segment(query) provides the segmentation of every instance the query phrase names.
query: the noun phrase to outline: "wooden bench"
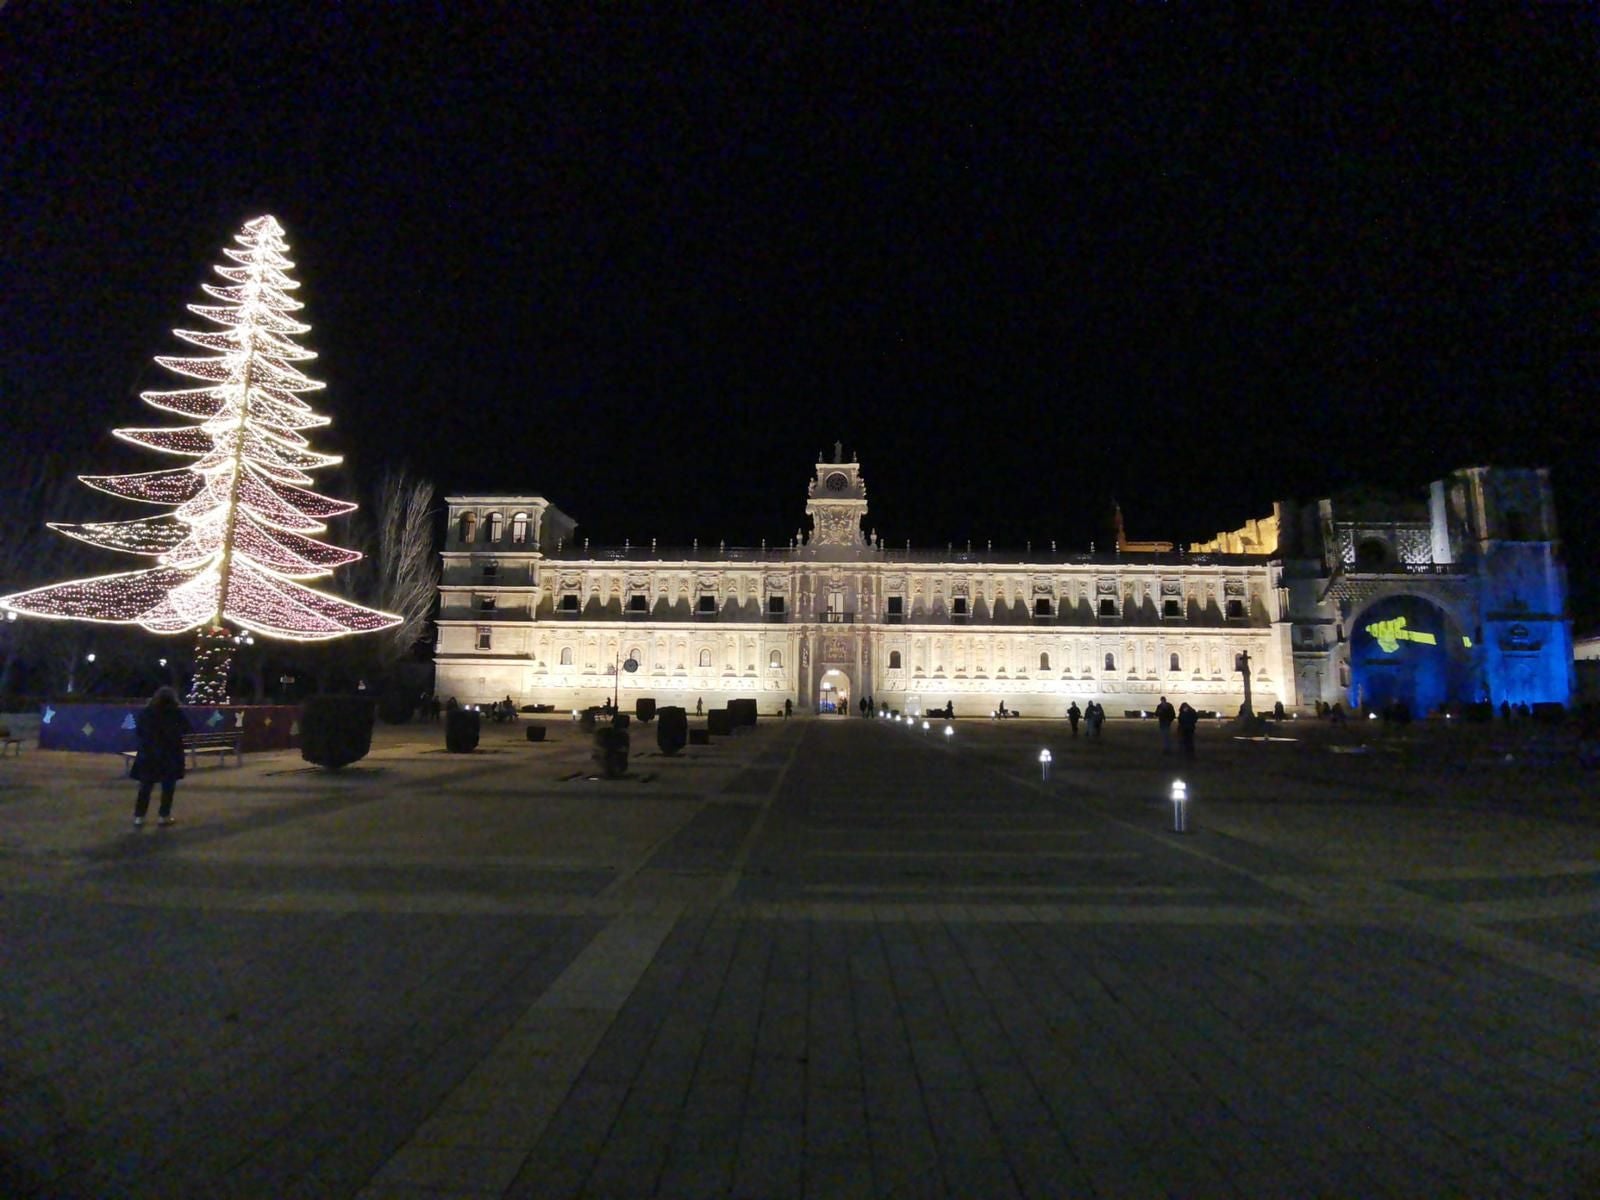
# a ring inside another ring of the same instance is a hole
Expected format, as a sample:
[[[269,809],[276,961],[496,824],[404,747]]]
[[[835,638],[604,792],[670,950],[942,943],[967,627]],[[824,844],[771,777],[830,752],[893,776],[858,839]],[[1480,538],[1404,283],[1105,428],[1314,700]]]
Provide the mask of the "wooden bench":
[[[238,730],[197,732],[183,735],[182,742],[191,767],[197,767],[200,755],[217,755],[224,765],[229,755],[235,756],[236,765],[242,766],[242,732]],[[131,750],[121,752],[127,762],[130,775],[138,752]]]

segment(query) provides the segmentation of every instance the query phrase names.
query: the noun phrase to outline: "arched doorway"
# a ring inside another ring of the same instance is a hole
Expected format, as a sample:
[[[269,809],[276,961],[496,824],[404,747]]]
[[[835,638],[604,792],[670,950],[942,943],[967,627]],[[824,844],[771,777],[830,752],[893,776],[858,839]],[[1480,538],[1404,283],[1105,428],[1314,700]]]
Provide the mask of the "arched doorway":
[[[831,669],[824,672],[818,683],[817,710],[818,714],[833,714],[848,715],[850,711],[851,697],[851,687],[849,678],[839,669]]]
[[[1403,701],[1417,717],[1425,716],[1445,704],[1473,701],[1473,649],[1457,623],[1437,604],[1412,594],[1381,599],[1360,613],[1351,626],[1349,702],[1354,708],[1364,706],[1379,710],[1396,701]]]

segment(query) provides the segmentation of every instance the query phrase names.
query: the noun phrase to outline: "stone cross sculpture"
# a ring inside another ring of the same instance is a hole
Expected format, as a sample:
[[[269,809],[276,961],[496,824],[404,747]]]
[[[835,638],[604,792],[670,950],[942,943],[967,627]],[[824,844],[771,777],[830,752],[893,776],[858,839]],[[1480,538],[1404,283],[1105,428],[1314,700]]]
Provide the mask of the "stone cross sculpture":
[[[1249,654],[1247,650],[1239,655],[1239,664],[1238,668],[1243,678],[1243,703],[1239,713],[1240,720],[1248,720],[1254,717],[1252,702],[1251,663]]]

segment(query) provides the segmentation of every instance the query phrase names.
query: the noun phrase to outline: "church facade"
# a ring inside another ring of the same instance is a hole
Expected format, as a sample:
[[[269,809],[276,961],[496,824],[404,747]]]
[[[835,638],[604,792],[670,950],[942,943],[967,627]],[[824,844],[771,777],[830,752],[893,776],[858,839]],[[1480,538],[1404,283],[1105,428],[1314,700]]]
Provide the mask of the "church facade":
[[[1340,703],[1349,708],[1405,700],[1418,715],[1452,703],[1569,701],[1572,684],[1571,630],[1548,478],[1544,471],[1471,468],[1434,483],[1426,502],[1366,495],[1275,506],[1271,515],[1187,549],[1126,540],[1118,523],[1115,547],[1101,554],[895,551],[863,534],[868,492],[859,462],[836,446],[830,462],[820,455],[804,502],[810,534],[777,549],[618,547],[594,549],[576,540],[574,520],[536,495],[451,496],[442,571],[435,660],[437,693],[469,704],[504,699],[567,710],[615,700],[627,711],[640,697],[693,709],[754,697],[761,711],[856,712],[862,699],[910,713],[952,706],[959,716],[986,715],[1001,706],[1025,716],[1059,717],[1073,701],[1099,700],[1111,715],[1153,709],[1160,696],[1231,715],[1249,698],[1257,711]]]

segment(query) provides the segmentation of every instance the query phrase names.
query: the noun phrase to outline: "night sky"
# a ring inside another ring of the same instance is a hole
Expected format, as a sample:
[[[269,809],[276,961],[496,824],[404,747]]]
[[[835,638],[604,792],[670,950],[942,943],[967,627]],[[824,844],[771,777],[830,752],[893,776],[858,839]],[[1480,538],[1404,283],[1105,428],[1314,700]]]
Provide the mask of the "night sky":
[[[1590,598],[1600,536],[1596,136],[1597,23],[1584,9],[1335,15],[1319,5],[1294,25],[1143,9],[1037,27],[1004,6],[954,16],[912,5],[868,20],[826,7],[680,9],[671,23],[575,4],[537,21],[521,6],[13,3],[0,10],[1,379],[11,447],[53,447],[86,472],[165,466],[112,440],[113,425],[164,423],[136,392],[187,385],[150,362],[186,348],[172,336],[226,244],[245,219],[270,211],[287,227],[325,392],[310,398],[335,424],[313,443],[349,459],[324,490],[350,495],[389,464],[407,463],[448,491],[536,491],[567,510],[596,542],[786,542],[798,526],[816,452],[839,439],[863,461],[875,529],[891,544],[1088,547],[1116,496],[1134,537],[1192,540],[1266,512],[1275,498],[1312,499],[1358,483],[1413,492],[1456,465],[1551,465],[1576,584]],[[136,515],[106,497],[104,517]]]

